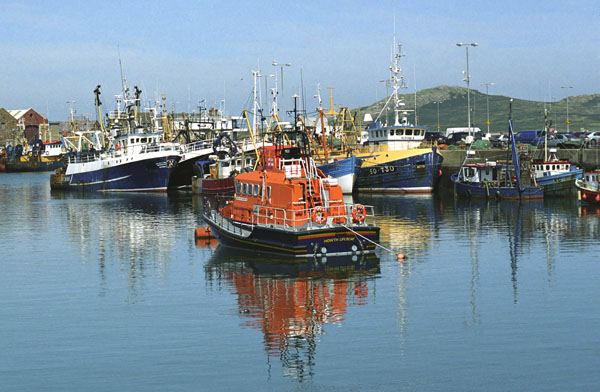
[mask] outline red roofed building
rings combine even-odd
[[[41,115],[31,108],[21,110],[7,110],[17,121],[19,128],[23,131],[26,138],[29,143],[33,142],[35,140],[40,138],[40,126],[46,122],[45,118]]]

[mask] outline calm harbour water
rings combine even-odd
[[[421,197],[356,195],[354,201],[376,205],[383,246],[410,255],[403,263],[380,248],[375,257],[290,264],[193,242],[193,229],[202,225],[199,199],[190,194],[166,195],[142,194],[78,194],[49,192],[49,173],[0,174],[0,369],[1,391],[66,390],[122,391],[131,390],[378,390],[458,391],[555,390],[600,390],[600,261],[599,252],[600,210],[581,206],[577,200],[558,200],[528,203],[456,202],[451,194]]]

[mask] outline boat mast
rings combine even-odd
[[[251,70],[253,77],[254,84],[253,89],[253,110],[252,108],[253,114],[252,127],[254,132],[257,132],[258,127],[257,120],[257,116],[259,109],[258,101],[257,82],[258,78],[262,76],[261,74],[260,76],[260,70]]]
[[[544,157],[544,161],[547,162],[548,160],[548,129],[549,131],[548,123],[547,114],[548,116],[548,111],[545,107],[544,110],[544,135],[545,133],[544,142],[544,153],[545,151]]]
[[[509,133],[511,140],[512,152],[513,164],[515,172],[516,183],[519,194],[522,192],[520,177],[520,165],[518,156],[517,152],[516,143],[514,136],[512,116],[512,105],[513,99],[510,99],[509,104]]]
[[[405,104],[400,98],[397,91],[401,88],[407,88],[404,78],[401,74],[403,69],[399,66],[400,58],[404,56],[402,53],[402,44],[398,43],[397,46],[398,50],[396,53],[396,38],[394,34],[394,40],[391,62],[389,69],[391,74],[390,79],[391,87],[393,88],[393,92],[384,105],[375,120],[375,122],[380,118],[382,114],[386,109],[392,99],[394,103],[394,126],[400,126],[400,111],[407,112],[404,108]]]

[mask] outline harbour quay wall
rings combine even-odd
[[[556,156],[560,159],[568,160],[587,171],[593,170],[600,167],[600,148],[591,148],[589,149],[557,149]],[[440,188],[453,188],[450,179],[451,174],[457,172],[465,158],[466,154],[466,150],[438,150],[443,157],[442,168],[442,175],[440,179]],[[482,159],[491,161],[500,160],[505,161],[509,155],[511,150],[501,149],[488,149],[484,150],[477,150],[475,156]],[[534,160],[544,160],[544,148],[523,150],[524,153],[528,151]]]

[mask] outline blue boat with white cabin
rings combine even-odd
[[[520,157],[517,151],[514,135],[512,118],[509,118],[509,134],[511,149],[511,158],[507,157],[506,162],[488,161],[482,161],[475,157],[475,151],[468,150],[464,161],[457,173],[452,174],[451,179],[454,186],[454,192],[456,196],[469,198],[506,199],[517,199],[522,200],[543,198],[544,190],[536,181],[531,169],[531,164],[528,156],[524,155]]]

